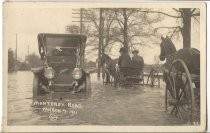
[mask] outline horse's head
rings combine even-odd
[[[161,61],[164,61],[167,56],[177,51],[176,50],[176,49],[173,43],[169,37],[167,36],[164,38],[162,35],[161,38],[162,42],[160,44],[160,53],[159,57]]]
[[[160,53],[159,57],[161,61],[164,61],[166,56],[165,53],[165,48],[164,50],[165,46],[164,48],[165,44],[165,39],[162,35],[161,38],[162,42],[160,44]]]

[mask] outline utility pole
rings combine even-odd
[[[83,18],[83,9],[81,7],[80,12],[80,34],[83,34],[83,24],[82,26]]]
[[[83,16],[84,12],[84,11],[83,7],[82,9],[81,7],[78,13],[78,10],[79,9],[73,9],[73,11],[77,11],[77,12],[73,12],[72,14],[79,15],[79,18],[78,16],[74,16],[71,18],[75,18],[79,19],[78,18],[81,20],[77,21],[79,20],[75,21],[71,21],[74,22],[79,22],[80,24],[80,33],[82,36],[83,32],[83,22],[88,22],[90,21],[86,21],[82,20],[86,18]],[[81,50],[84,50],[83,52],[83,56],[81,57],[81,61],[82,60],[80,65],[83,67],[84,65],[85,55],[84,57],[85,50],[85,47],[87,46],[82,46],[83,49]],[[84,10],[87,11],[89,10]],[[83,45],[85,45],[84,43]]]
[[[78,9],[80,10],[76,9],[73,9],[73,11],[76,11],[71,14],[76,15],[71,18],[76,19],[80,19],[78,20],[74,20],[71,22],[77,22],[78,23],[79,21],[80,27],[80,34],[83,34],[83,22],[90,22],[88,21],[83,20],[86,18],[82,15],[84,14],[84,9],[82,8]],[[87,11],[89,10],[85,10],[85,12]],[[78,15],[80,16],[77,16]]]

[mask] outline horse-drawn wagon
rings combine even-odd
[[[159,72],[156,68],[150,67],[144,72],[144,68],[134,67],[133,66],[127,67],[119,67],[121,68],[116,67],[117,61],[118,60],[112,60],[108,55],[104,54],[103,53],[101,60],[101,64],[103,67],[103,76],[102,74],[103,79],[103,83],[104,85],[109,84],[113,85],[116,87],[123,86],[142,85],[148,85],[152,87],[156,86],[160,87],[160,77]]]
[[[101,65],[102,65],[104,69],[103,75],[103,84],[110,84],[115,86],[116,87],[127,85],[142,84],[144,84],[144,79],[143,75],[142,68],[132,67],[133,66],[127,67],[118,67],[117,63],[117,59],[115,60],[111,59],[108,55],[104,54],[103,53],[101,60]]]
[[[142,71],[143,70],[139,68],[129,67],[121,67],[117,69],[117,73],[116,78],[114,81],[114,83],[115,87],[129,85],[133,85],[144,84],[144,75]]]
[[[184,61],[179,59],[175,59],[177,60],[174,60],[169,70],[167,69],[164,70],[165,76],[166,85],[165,96],[165,105],[166,111],[167,111],[179,118],[185,121],[192,123],[199,122],[199,114],[200,96],[199,91],[201,90],[194,85],[200,82],[200,76],[198,75],[189,73],[189,71]]]
[[[199,51],[193,48],[179,49],[181,50],[177,51],[176,50],[171,40],[167,37],[166,38],[162,38],[160,59],[162,60],[162,61],[166,59],[166,62],[164,66],[164,73],[163,77],[165,82],[166,82],[165,97],[165,107],[166,111],[175,116],[188,123],[193,124],[199,124],[200,120],[200,55]]]

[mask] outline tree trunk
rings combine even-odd
[[[123,33],[124,41],[124,47],[126,50],[127,53],[128,51],[128,18],[126,12],[126,8],[123,8],[123,12],[124,24],[124,29]]]
[[[183,48],[191,48],[191,9],[189,8],[183,8],[182,11],[183,15],[182,13],[183,17],[183,25],[182,29],[183,43]]]
[[[98,55],[98,68],[97,77],[100,78],[101,68],[101,54],[102,50],[103,46],[102,48],[103,42],[103,20],[102,13],[103,15],[103,10],[104,9],[100,8],[100,15],[99,30],[99,40]]]

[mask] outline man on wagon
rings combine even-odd
[[[118,62],[118,68],[117,66],[118,70],[120,67],[120,71],[124,76],[129,75],[129,71],[128,73],[127,68],[131,67],[132,63],[130,56],[128,54],[127,50],[123,47],[121,47],[119,53],[120,51],[120,56]]]
[[[118,52],[120,52],[120,56],[118,62],[119,67],[131,67],[131,59],[127,52],[125,51],[127,50],[123,47],[119,49],[121,50]]]
[[[142,57],[138,55],[139,51],[137,50],[135,50],[131,53],[133,54],[132,61],[132,66],[135,68],[140,68],[140,70],[141,72],[144,66],[144,61]]]

